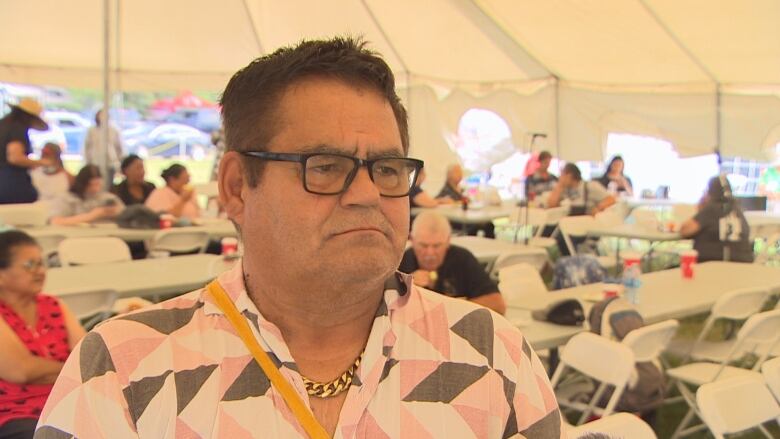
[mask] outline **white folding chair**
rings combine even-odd
[[[85,328],[90,328],[101,321],[107,319],[111,314],[118,295],[117,291],[110,289],[96,289],[97,290],[62,291],[57,294],[57,298],[64,302],[77,318],[82,321]],[[85,323],[83,320],[89,318]]]
[[[537,247],[531,248],[518,245],[516,250],[505,251],[498,256],[491,266],[489,274],[494,279],[498,278],[498,273],[503,269],[513,265],[522,264],[527,264],[535,267],[537,271],[541,271],[548,261],[547,253],[541,252]]]
[[[96,264],[128,261],[132,260],[131,254],[128,245],[122,240],[115,237],[91,237],[87,238],[68,238],[59,243],[58,250],[61,266]]]
[[[55,234],[48,234],[36,235],[35,240],[41,248],[44,259],[47,260],[59,251],[58,250],[59,244],[67,238],[63,235],[54,233]]]
[[[498,288],[508,305],[511,306],[522,301],[524,296],[536,294],[544,294],[548,292],[547,288],[538,271],[531,265],[525,263],[521,263],[502,268],[498,273]]]
[[[770,344],[775,342],[780,336],[780,310],[774,310],[753,315],[745,323],[737,334],[736,341],[727,356],[720,362],[696,362],[673,368],[667,369],[666,374],[676,381],[677,388],[690,408],[671,438],[677,438],[701,429],[703,425],[687,427],[697,411],[695,396],[688,386],[697,387],[714,381],[757,373],[755,371],[728,365],[731,361],[741,354],[743,346]],[[762,360],[758,361],[754,367],[756,369],[761,366]]]
[[[568,368],[574,369],[587,377],[600,383],[590,400],[586,403],[558,396],[558,402],[561,407],[573,409],[582,413],[577,424],[582,424],[592,413],[603,417],[611,414],[622,395],[631,374],[634,369],[634,356],[630,348],[625,345],[588,332],[575,335],[566,345],[561,355],[560,362],[552,378],[551,383],[554,389],[561,381],[564,371]],[[606,405],[603,409],[597,406],[608,385],[614,387],[613,392]]]
[[[47,204],[42,202],[36,202],[34,203],[25,203],[0,205],[0,224],[18,227],[28,226],[31,227],[41,227],[46,225],[49,214],[49,209]]]
[[[622,343],[629,347],[634,354],[635,362],[644,362],[655,361],[666,348],[672,338],[676,334],[679,324],[677,320],[667,320],[661,322],[639,328],[631,331],[623,338]]]
[[[545,248],[552,247],[556,245],[555,239],[541,236],[547,224],[548,211],[544,209],[531,207],[522,207],[512,212],[508,220],[508,227],[514,230],[514,242],[526,242],[525,236],[518,237],[518,233],[523,232],[523,235],[530,232],[530,234],[527,238],[527,244],[534,247]]]
[[[569,216],[561,218],[558,223],[558,227],[561,234],[571,255],[577,255],[578,251],[571,238],[584,238],[588,237],[588,232],[599,225],[593,216],[585,215],[580,216]],[[600,265],[605,268],[615,267],[617,263],[616,258],[612,256],[604,256],[594,255]]]
[[[744,321],[761,310],[769,295],[769,291],[764,288],[748,288],[731,291],[718,298],[698,337],[683,360],[684,363],[691,358],[695,360],[722,361],[730,352],[735,342],[735,339],[714,342],[705,340],[717,320],[728,320],[735,323]]]
[[[652,428],[639,417],[633,414],[627,413],[616,413],[591,422],[572,428],[568,431],[568,437],[573,438],[585,437],[589,433],[601,433],[615,438],[638,439],[658,439]]]
[[[206,231],[181,229],[167,229],[156,232],[148,247],[148,251],[165,251],[173,254],[180,253],[201,253],[205,251],[209,241],[209,235]]]
[[[759,374],[752,374],[718,381],[702,385],[697,391],[696,400],[703,420],[716,439],[723,439],[726,434],[736,433],[757,428],[769,439],[776,438],[762,424],[774,419],[780,427],[780,406],[772,395]]]
[[[780,357],[762,363],[761,370],[765,381],[768,387],[771,391],[778,402],[780,402]]]

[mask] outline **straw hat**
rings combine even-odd
[[[10,108],[15,108],[24,112],[33,117],[32,128],[40,130],[48,130],[48,124],[41,118],[41,114],[43,111],[42,105],[34,99],[25,97],[26,98],[21,98],[18,104],[10,104]]]

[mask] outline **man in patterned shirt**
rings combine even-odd
[[[275,384],[257,363],[216,301],[212,288],[202,289],[102,324],[85,339],[69,358],[41,418],[36,438],[92,437],[141,438],[204,437],[245,438],[305,438],[311,423],[299,421],[313,414],[319,437],[350,438],[562,438],[560,412],[542,366],[518,330],[501,317],[477,305],[416,288],[409,277],[396,272],[409,230],[408,193],[423,162],[406,158],[409,145],[406,112],[394,90],[394,78],[387,64],[357,40],[341,39],[305,42],[257,59],[232,77],[221,99],[227,149],[219,169],[220,200],[244,242],[244,257],[235,269],[219,276],[218,282],[251,330],[251,335],[288,385]],[[279,389],[288,387],[305,412],[291,410]]]

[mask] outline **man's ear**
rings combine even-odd
[[[244,202],[242,191],[244,184],[243,162],[239,153],[234,151],[228,151],[223,156],[220,162],[218,176],[219,198],[220,203],[223,207],[228,217],[240,226],[243,222]]]

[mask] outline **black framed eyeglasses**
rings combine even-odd
[[[370,178],[378,189],[381,196],[394,198],[407,196],[414,185],[424,164],[422,160],[398,157],[389,157],[366,160],[350,156],[330,153],[279,153],[259,151],[248,151],[241,154],[263,160],[295,162],[302,164],[304,189],[310,193],[321,195],[337,195],[345,192],[357,174],[359,167],[366,166]]]

